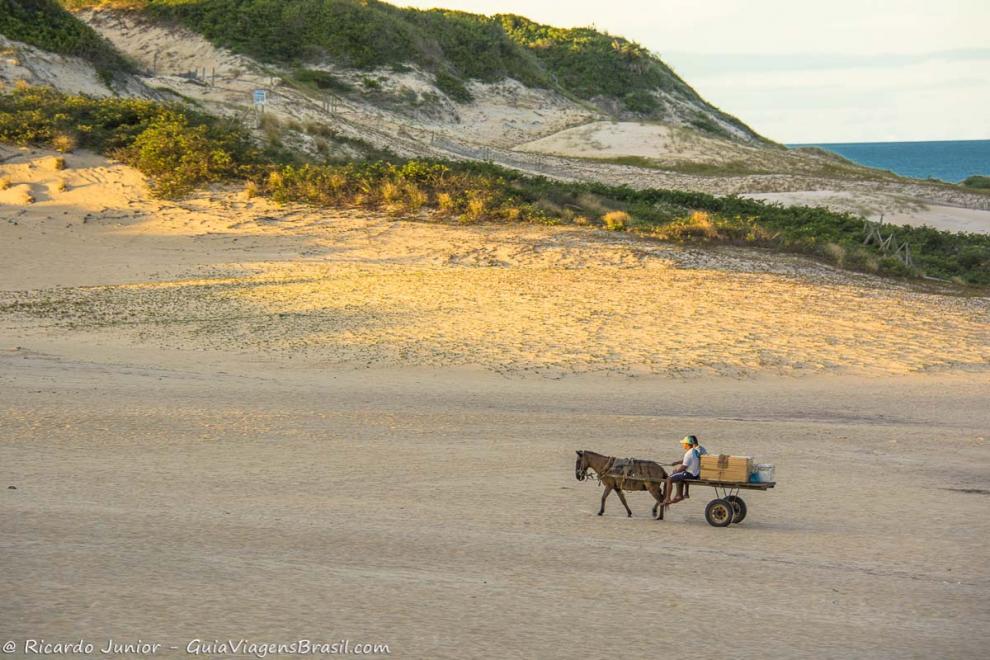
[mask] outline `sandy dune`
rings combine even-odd
[[[692,250],[584,229],[523,226],[470,227],[274,205],[217,188],[175,203],[154,200],[133,170],[89,154],[70,154],[64,171],[45,166],[51,153],[6,152],[0,173],[33,193],[34,203],[0,202],[0,616],[9,639],[154,639],[176,658],[192,638],[285,642],[300,638],[385,643],[401,658],[648,656],[681,648],[684,627],[697,622],[703,652],[717,656],[981,658],[990,636],[979,623],[990,605],[986,502],[990,487],[990,328],[987,298],[951,296],[750,250]],[[600,489],[573,479],[575,448],[672,461],[678,436],[697,432],[709,448],[776,463],[780,485],[747,498],[751,513],[742,525],[715,530],[701,516],[711,491],[698,489],[663,522],[650,520],[648,497],[631,493],[632,520],[613,498],[603,519],[595,516]]]
[[[27,155],[1,166],[15,184],[35,190],[37,202],[13,208],[0,233],[10,256],[0,306],[9,323],[28,332],[38,324],[65,329],[83,328],[162,346],[219,349],[233,345],[267,354],[301,354],[319,363],[373,366],[478,366],[502,372],[716,374],[841,372],[879,374],[986,368],[990,363],[990,332],[987,300],[928,293],[890,282],[836,271],[803,259],[737,249],[705,250],[674,246],[587,229],[524,226],[471,227],[280,207],[231,192],[204,193],[178,204],[152,200],[136,172],[89,155],[69,156],[66,171],[44,166],[52,157]]]
[[[117,82],[119,93],[172,100],[188,99],[213,114],[237,118],[264,140],[252,101],[255,88],[269,90],[266,114],[280,122],[280,140],[291,148],[316,155],[328,147],[310,130],[314,124],[343,138],[332,145],[338,156],[355,156],[352,138],[400,156],[484,160],[527,173],[568,181],[591,181],[642,188],[667,188],[720,194],[747,194],[790,203],[806,198],[839,210],[852,210],[906,224],[924,224],[956,230],[982,231],[990,198],[955,187],[899,179],[857,167],[814,152],[767,148],[716,137],[689,127],[690,107],[684,106],[667,118],[669,125],[629,121],[612,121],[589,104],[579,103],[548,90],[529,89],[512,80],[469,84],[475,101],[457,105],[438,92],[432,75],[414,68],[400,73],[385,68],[371,72],[324,65],[338,78],[359,89],[368,75],[377,80],[378,92],[336,98],[293,82],[291,72],[218,48],[199,35],[176,26],[150,23],[127,11],[82,11],[77,14],[136,62],[142,73]],[[0,41],[0,82],[50,84],[65,91],[102,95],[109,93],[94,70],[82,60],[48,54],[16,42]],[[601,161],[633,156],[652,161],[648,167]]]
[[[697,163],[723,164],[737,159],[760,157],[762,150],[758,147],[738,144],[725,139],[707,137],[684,128],[655,123],[639,122],[598,121],[563,130],[517,146],[519,150],[583,158],[602,159],[632,156],[650,159],[660,163],[675,164],[688,162]]]

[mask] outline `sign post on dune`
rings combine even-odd
[[[268,91],[264,89],[255,89],[253,92],[253,100],[254,104],[257,109],[262,109],[267,102]]]

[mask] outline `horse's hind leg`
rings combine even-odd
[[[628,517],[632,517],[632,512],[627,503],[624,494],[622,490],[616,487],[616,491],[621,502],[625,508],[627,512]]]
[[[605,485],[604,492],[601,499],[601,505],[600,510],[598,513],[599,517],[603,515],[605,508],[605,502],[614,487],[611,485]]]

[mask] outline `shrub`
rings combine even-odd
[[[832,262],[841,267],[844,263],[846,255],[846,249],[842,246],[833,242],[829,242],[823,249],[824,255]]]
[[[601,215],[609,211],[610,207],[597,195],[587,192],[581,192],[576,195],[575,201],[577,205],[590,215]]]
[[[549,198],[544,197],[535,201],[533,205],[537,209],[546,214],[554,216],[562,215],[564,212],[564,208]]]
[[[62,153],[68,153],[74,151],[78,145],[78,140],[73,134],[66,132],[59,132],[53,136],[51,143],[54,149]]]
[[[962,183],[963,186],[977,189],[990,189],[990,176],[976,175],[966,178]]]
[[[350,92],[354,90],[353,86],[328,72],[320,70],[304,69],[297,69],[294,73],[294,77],[297,81],[320,90],[331,90],[336,92],[345,93]]]
[[[626,94],[622,99],[624,106],[631,111],[644,114],[650,114],[657,110],[659,102],[655,95],[647,90],[639,90]]]
[[[488,210],[488,200],[482,191],[473,191],[468,194],[468,200],[463,213],[460,218],[461,223],[472,223],[477,222],[484,218]]]
[[[319,122],[310,120],[306,122],[303,127],[306,133],[313,136],[318,136],[326,138],[333,138],[337,136],[337,132],[329,125]]]
[[[123,159],[155,179],[153,186],[156,193],[162,196],[173,197],[190,191],[198,184],[220,180],[236,173],[236,163],[234,154],[219,136],[211,134],[207,125],[190,126],[186,117],[177,113],[167,113],[152,122],[121,154]]]
[[[880,260],[876,255],[861,247],[858,246],[847,252],[845,264],[853,269],[860,270],[872,273],[877,273],[880,268]]]
[[[361,85],[368,91],[376,91],[381,89],[381,83],[378,79],[366,76],[361,79]]]
[[[723,238],[708,212],[695,210],[687,217],[678,218],[667,224],[654,229],[653,236],[665,240],[681,241],[698,239],[717,240]]]
[[[446,72],[438,72],[435,76],[435,81],[436,87],[451,99],[460,103],[466,103],[471,101],[473,97],[463,81],[456,77]]]
[[[892,256],[886,256],[879,259],[878,270],[888,275],[904,277],[916,275],[914,271],[903,263],[900,259]]]
[[[413,183],[407,183],[405,187],[405,195],[407,207],[411,212],[416,212],[423,208],[428,202],[428,194]]]
[[[437,207],[440,212],[447,215],[454,213],[456,209],[456,204],[454,196],[450,193],[446,192],[441,192],[436,195],[437,203]]]
[[[49,88],[31,87],[8,94],[0,94],[0,142],[49,146],[66,145],[62,136],[73,136],[80,146],[118,157],[153,178],[153,189],[159,194],[172,195],[187,191],[197,184],[240,174],[242,169],[256,162],[259,154],[249,146],[247,133],[235,125],[180,108],[143,100],[111,97],[99,99],[62,94]],[[64,158],[52,159],[52,166],[58,170],[65,165]]]
[[[522,208],[518,206],[506,206],[501,209],[501,215],[503,219],[509,222],[515,222],[521,220],[523,217],[524,212]]]
[[[976,269],[983,267],[990,263],[990,247],[971,245],[962,247],[958,252],[958,263],[964,268],[969,270]]]
[[[618,210],[605,213],[602,217],[602,221],[606,230],[613,231],[620,231],[625,229],[630,221],[631,217],[627,212]]]
[[[379,193],[382,202],[386,204],[390,204],[398,201],[401,197],[402,191],[398,184],[392,181],[386,181],[381,184]]]
[[[275,143],[280,142],[282,125],[278,117],[270,113],[262,113],[259,120],[259,127],[265,135],[267,140],[271,143]]]

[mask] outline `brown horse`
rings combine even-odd
[[[663,482],[667,476],[666,471],[657,463],[650,461],[637,461],[638,466],[646,468],[651,476],[651,480],[628,479],[618,475],[609,474],[609,470],[616,462],[616,458],[585,450],[578,450],[574,476],[580,481],[586,480],[588,469],[592,469],[605,489],[601,499],[601,505],[598,515],[603,515],[607,498],[615,489],[630,518],[632,513],[626,501],[623,490],[635,491],[642,490],[648,491],[656,501],[652,511],[655,518],[663,520],[663,508],[657,509],[664,499]]]

